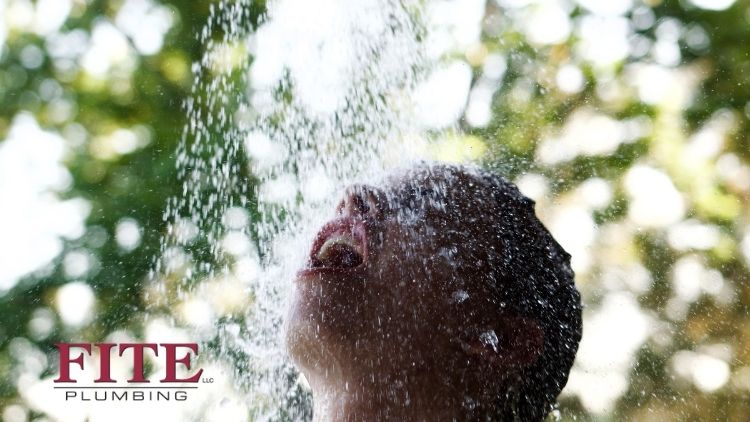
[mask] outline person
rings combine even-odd
[[[293,362],[302,372],[313,390],[313,413],[315,421],[456,421],[503,420],[541,421],[550,412],[567,380],[582,333],[581,304],[570,265],[570,258],[534,214],[534,203],[504,178],[487,171],[468,166],[421,164],[388,176],[380,186],[354,185],[347,189],[332,221],[324,225],[314,240],[307,264],[296,274],[294,293],[285,323],[287,349]]]

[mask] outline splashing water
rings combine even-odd
[[[385,167],[404,164],[413,158],[403,141],[417,132],[409,113],[410,94],[428,66],[422,51],[423,28],[419,1],[406,0],[328,1],[281,0],[269,3],[265,15],[260,6],[248,0],[219,2],[200,37],[207,52],[193,67],[194,87],[186,106],[189,121],[176,157],[183,194],[171,200],[164,217],[171,224],[153,271],[154,282],[147,298],[155,312],[167,312],[177,304],[206,292],[205,285],[220,285],[226,291],[234,280],[243,282],[232,305],[214,303],[216,322],[204,325],[199,337],[213,344],[219,356],[232,362],[238,384],[245,388],[254,419],[270,419],[284,415],[294,417],[310,415],[304,394],[299,394],[296,375],[284,354],[281,333],[282,316],[292,274],[303,260],[303,243],[308,243],[346,184],[383,175]]]

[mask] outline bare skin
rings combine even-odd
[[[496,420],[498,408],[519,383],[521,370],[536,361],[543,347],[544,334],[535,320],[505,312],[487,286],[493,272],[485,256],[487,248],[494,248],[491,210],[484,205],[483,193],[466,176],[428,171],[416,171],[397,174],[380,187],[357,185],[347,189],[332,221],[324,226],[312,246],[309,261],[296,277],[295,292],[286,323],[287,346],[292,359],[313,387],[315,421],[365,421],[388,420],[433,421]]]

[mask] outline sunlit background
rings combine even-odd
[[[435,159],[454,162],[477,161],[506,175],[537,203],[537,213],[573,258],[572,263],[585,304],[583,341],[570,380],[559,401],[562,420],[746,420],[750,405],[750,0],[438,0],[426,2],[427,56],[438,63],[416,94],[418,125],[438,139],[414,146]],[[210,330],[216,320],[242,311],[244,287],[260,267],[240,229],[252,223],[246,209],[231,207],[224,217],[229,230],[221,247],[238,258],[232,274],[206,281],[170,311],[177,324],[147,314],[146,280],[166,227],[163,216],[167,198],[179,195],[174,153],[186,121],[182,106],[192,87],[191,65],[204,51],[197,37],[206,23],[211,2],[186,0],[0,0],[0,378],[0,404],[3,421],[154,419],[180,421],[193,414],[202,420],[246,420],[250,410],[219,364],[207,368],[221,380],[189,403],[69,405],[49,386],[56,369],[53,344],[60,341],[193,341],[196,332]],[[249,83],[261,94],[289,67],[310,65],[309,51],[284,39],[292,31],[336,31],[329,27],[317,27],[312,17],[335,12],[331,2],[296,2],[286,26],[265,27],[255,38]],[[328,80],[299,80],[306,105],[322,113],[336,105],[336,70]],[[255,167],[279,159],[277,150],[260,136],[248,139],[246,153]],[[332,195],[323,177],[313,184],[318,196]],[[265,190],[284,199],[283,179]],[[188,237],[195,228],[186,222],[176,229]],[[233,64],[230,51],[216,69]],[[263,95],[255,96],[252,105],[263,108]]]

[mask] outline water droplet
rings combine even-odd
[[[496,352],[498,352],[498,348],[499,340],[494,330],[487,330],[480,334],[479,338],[480,338],[481,343],[492,348]]]
[[[455,303],[461,303],[468,299],[470,297],[468,293],[466,291],[462,290],[458,290],[454,292],[453,291],[452,298]]]

